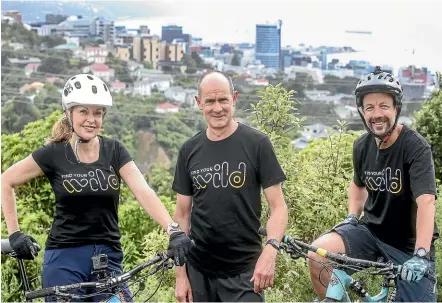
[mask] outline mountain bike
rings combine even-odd
[[[136,266],[129,271],[119,275],[112,274],[108,274],[106,269],[107,256],[103,254],[97,256],[93,261],[94,269],[98,276],[98,281],[94,282],[84,282],[67,285],[50,287],[31,291],[29,286],[29,282],[22,259],[18,258],[10,245],[8,239],[1,239],[1,253],[8,256],[16,258],[18,262],[20,275],[23,285],[24,295],[27,302],[32,302],[33,299],[42,298],[50,296],[55,296],[57,302],[68,302],[74,299],[87,299],[99,295],[109,295],[109,297],[101,302],[110,302],[114,303],[123,302],[119,295],[121,290],[126,287],[127,282],[136,283],[162,270],[163,274],[161,279],[155,291],[146,301],[153,297],[163,281],[165,269],[171,269],[174,265],[171,260],[172,254],[171,250],[157,254],[157,256]],[[81,295],[72,293],[72,291],[81,289],[94,290],[97,292],[90,294]],[[154,269],[136,280],[137,274],[149,267],[156,265]]]
[[[344,254],[340,253],[333,253],[321,248],[318,248],[294,238],[290,236],[284,235],[281,244],[281,249],[288,253],[292,259],[309,258],[306,251],[312,251],[323,257],[327,258],[331,262],[323,263],[325,269],[331,273],[330,281],[327,288],[325,302],[329,301],[342,302],[351,302],[348,291],[350,290],[364,302],[393,302],[396,294],[395,279],[400,277],[402,265],[395,265],[391,262],[376,262],[348,257]],[[363,286],[361,282],[351,277],[345,270],[351,270],[356,272],[368,269],[373,268],[377,270],[368,272],[368,274],[375,275],[382,275],[384,279],[381,285],[381,290],[377,295],[371,296]],[[266,236],[267,232],[264,228],[260,228],[258,232],[261,236]],[[333,267],[332,271],[328,267]]]

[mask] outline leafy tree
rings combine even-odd
[[[240,65],[240,54],[237,52],[235,52],[231,62],[231,65],[238,66]]]
[[[196,89],[197,87],[197,78],[193,76],[175,76],[174,79],[173,83],[170,85],[175,86],[181,86],[184,88],[192,88]]]
[[[166,118],[157,120],[153,125],[153,128],[156,134],[157,141],[166,149],[168,156],[175,160],[178,153],[179,149],[184,142],[194,134],[192,130],[175,115],[171,115]]]
[[[44,44],[49,48],[53,48],[59,45],[66,44],[66,40],[62,37],[56,35],[52,35],[50,36],[45,36],[41,37],[41,41],[40,42]]]
[[[436,173],[436,177],[442,182],[442,119],[442,89],[439,89],[433,96],[432,98],[425,101],[420,110],[415,115],[416,118],[415,127],[418,132],[425,137],[432,147],[434,161]],[[442,85],[442,78],[439,73],[439,80]]]
[[[35,121],[39,118],[39,112],[37,108],[30,101],[22,97],[11,99],[9,103],[5,105],[2,111],[2,133],[13,133],[18,132],[23,129],[24,126],[30,122]]]
[[[58,89],[55,85],[50,83],[46,83],[42,90],[35,96],[34,103],[39,109],[42,117],[46,117],[53,113],[53,112],[57,111],[61,109],[61,104],[60,100],[61,96]]]
[[[153,69],[153,63],[151,62],[143,61],[142,63],[144,67],[144,68],[149,69]]]
[[[107,58],[106,59],[106,64],[115,71],[115,78],[119,81],[121,81],[127,83],[133,83],[133,80],[129,73],[127,66],[127,62],[124,61],[117,57],[112,55],[112,53],[109,53]]]
[[[36,32],[28,30],[21,24],[16,23],[12,24],[8,24],[2,23],[1,30],[2,40],[20,43],[26,44],[29,46],[36,46],[39,42],[39,38]]]
[[[70,68],[71,68],[70,59],[72,56],[70,51],[60,51],[56,52],[49,52],[44,57],[41,64],[38,68],[38,72],[42,73],[57,74],[74,74],[76,73],[71,73]]]

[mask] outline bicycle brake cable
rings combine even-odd
[[[146,278],[155,274],[160,270],[162,269],[165,270],[167,264],[169,263],[168,260],[165,260],[160,263],[159,263],[155,269],[148,273],[139,277],[138,279],[129,284],[128,283],[128,287],[141,282],[141,281],[146,279]],[[137,295],[140,290],[141,287],[139,287],[137,291],[134,293],[130,299],[131,300]],[[148,300],[157,292],[158,288],[157,289],[153,294]]]
[[[145,301],[143,302],[148,302],[157,292],[161,285],[164,279],[166,266],[162,266],[162,274],[161,279],[157,286],[157,287],[150,297]],[[164,263],[164,265],[167,265],[168,262],[167,261],[165,261],[161,263]],[[158,271],[157,269],[156,273]]]

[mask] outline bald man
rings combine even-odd
[[[273,285],[276,258],[280,242],[285,231],[288,218],[287,208],[282,193],[281,184],[286,178],[278,162],[269,138],[263,133],[233,120],[234,109],[238,96],[228,75],[218,71],[212,71],[203,75],[198,82],[198,95],[195,99],[208,125],[207,129],[198,133],[181,146],[177,161],[173,189],[177,194],[177,202],[174,220],[196,243],[191,249],[186,266],[176,269],[176,296],[179,302],[264,302],[263,290]],[[271,213],[267,226],[268,240],[263,249],[259,232],[261,213],[261,188],[263,188]]]

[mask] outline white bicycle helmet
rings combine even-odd
[[[62,95],[62,102],[63,110],[67,110],[76,105],[92,105],[101,106],[108,108],[112,106],[112,97],[106,84],[99,78],[93,75],[87,74],[78,74],[69,79],[65,84]]]

